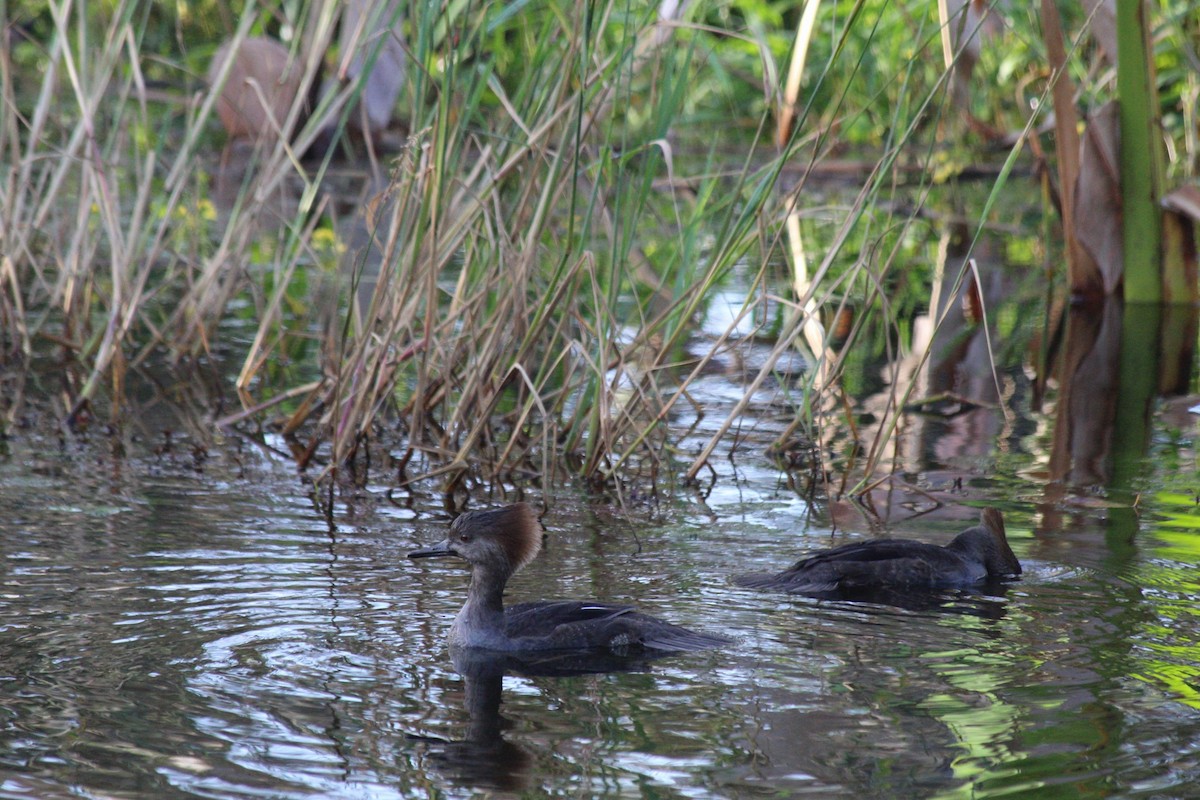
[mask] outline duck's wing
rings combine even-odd
[[[664,653],[684,652],[714,649],[733,642],[727,637],[698,632],[637,612],[612,620],[612,637],[609,641],[609,647],[625,647],[635,650],[643,650]]]
[[[839,593],[850,594],[873,591],[885,588],[931,589],[937,586],[946,566],[937,558],[915,557],[909,556],[877,560],[843,560],[836,563],[836,589]]]
[[[664,653],[709,649],[728,643],[728,639],[695,632],[635,611],[633,606],[595,602],[558,601],[517,604],[506,609],[506,625],[510,635],[516,638],[537,636],[543,648],[569,650],[604,648],[615,652],[634,654],[649,651]]]
[[[940,546],[907,539],[883,539],[853,543],[814,553],[800,560],[787,570],[788,572],[804,570],[818,564],[850,562],[875,562],[895,560],[927,559],[933,562],[940,562],[947,554],[945,548]]]
[[[743,575],[735,579],[738,584],[749,588],[774,589],[795,593],[830,597],[884,587],[934,587],[940,585],[945,575],[957,575],[963,568],[962,559],[942,547],[911,540],[887,539],[854,543],[815,553],[802,559],[780,573]]]
[[[505,623],[510,636],[528,635],[532,630],[541,634],[563,625],[582,622],[595,623],[613,619],[634,612],[634,606],[598,602],[578,601],[542,601],[516,604],[505,608]]]

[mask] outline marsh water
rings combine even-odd
[[[1014,547],[1026,565],[1026,576],[998,596],[953,596],[910,608],[796,599],[740,590],[728,581],[732,572],[783,566],[804,550],[871,534],[866,528],[833,534],[806,503],[761,473],[699,498],[623,514],[577,497],[560,497],[549,514],[547,550],[509,589],[512,598],[601,596],[631,602],[679,623],[735,637],[728,649],[661,660],[644,671],[567,677],[503,676],[497,705],[468,703],[467,683],[450,662],[443,638],[464,591],[466,575],[457,564],[413,564],[404,553],[441,536],[446,515],[432,504],[407,507],[368,493],[329,526],[288,471],[213,461],[200,472],[161,456],[118,470],[69,445],[30,471],[30,454],[10,444],[3,467],[2,731],[0,794],[6,797],[465,797],[488,787],[539,796],[751,797],[769,795],[908,797],[1194,796],[1200,777],[1196,568],[1193,498],[1146,510],[1131,539],[1115,544],[1105,512],[1084,508],[1058,531],[1034,531],[1038,518],[1019,496],[1005,503]],[[892,532],[943,542],[964,523],[940,520],[896,525]]]
[[[382,467],[358,490],[342,487],[327,508],[278,439],[219,432],[201,445],[166,405],[146,400],[128,429],[54,430],[55,404],[29,404],[0,444],[0,797],[350,798],[507,796],[636,797],[1200,797],[1200,501],[1192,347],[1176,348],[1174,380],[1159,380],[1131,419],[1126,403],[1100,413],[1137,342],[1136,363],[1152,373],[1159,342],[1196,340],[1194,313],[1172,318],[1075,312],[1065,348],[1082,377],[1068,393],[1065,367],[1040,389],[1031,346],[1046,316],[1036,269],[998,257],[981,265],[981,292],[989,297],[997,381],[992,378],[981,327],[950,319],[939,331],[949,355],[905,366],[909,342],[887,357],[868,357],[847,370],[858,428],[818,443],[845,464],[886,418],[887,373],[920,382],[914,400],[942,397],[902,415],[882,479],[851,497],[822,486],[803,457],[776,459],[767,451],[795,415],[779,388],[789,378],[784,364],[697,486],[632,486],[600,493],[566,482],[551,493],[505,484],[457,500],[473,508],[521,497],[547,507],[545,551],[508,587],[511,600],[577,597],[629,602],[679,624],[730,636],[730,646],[597,675],[531,675],[453,664],[444,637],[468,583],[461,563],[408,561],[406,552],[440,539],[451,514],[441,496],[398,488]],[[945,543],[991,503],[1005,511],[1011,544],[1026,568],[1021,580],[983,594],[942,594],[895,605],[810,600],[740,589],[731,575],[783,568],[808,550],[887,534]],[[684,436],[679,471],[720,423],[770,344],[750,340],[690,389],[695,404],[671,420]],[[696,337],[722,330],[745,290],[732,285],[710,307]],[[1104,357],[1099,349],[1123,341],[1126,362]],[[182,395],[164,378],[161,397]]]

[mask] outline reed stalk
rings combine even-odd
[[[179,365],[234,351],[241,363],[234,384],[243,410],[225,411],[220,421],[249,433],[270,414],[304,466],[357,476],[375,441],[388,436],[405,481],[453,490],[468,481],[553,484],[570,475],[622,491],[633,481],[695,480],[732,441],[768,386],[778,386],[772,406],[795,419],[789,429],[830,445],[837,436],[858,436],[843,381],[848,361],[871,334],[890,346],[902,337],[889,292],[923,267],[906,262],[938,154],[924,134],[944,116],[947,77],[934,20],[895,11],[904,45],[885,39],[871,0],[857,0],[827,29],[815,0],[797,22],[805,35],[790,70],[782,70],[762,19],[728,30],[697,6],[551,3],[541,7],[410,0],[404,13],[410,78],[403,102],[409,142],[391,161],[370,163],[370,182],[351,216],[370,245],[333,266],[315,241],[337,235],[338,198],[329,192],[332,159],[302,160],[330,117],[343,128],[362,86],[344,85],[307,116],[299,96],[280,128],[293,134],[261,142],[224,215],[206,224],[200,213],[212,185],[214,92],[188,76],[203,71],[200,63],[169,64],[186,86],[163,109],[152,91],[142,3],[124,0],[100,13],[77,0],[50,0],[51,36],[44,44],[40,86],[18,87],[11,58],[0,59],[0,90],[8,113],[0,124],[0,345],[26,359],[52,341],[72,373],[76,411],[107,392],[115,416],[130,373],[165,355]],[[264,33],[265,21],[282,12],[306,88],[316,81],[335,38],[336,2],[276,10],[248,2],[228,33],[234,44]],[[765,341],[767,354],[704,437],[674,427],[679,414],[712,415],[690,391],[721,358]],[[852,131],[875,130],[875,162],[853,198],[842,205],[811,200],[810,174]],[[849,487],[889,468],[890,445],[911,387],[897,380],[885,417],[862,447]],[[704,130],[734,102],[720,92],[748,62],[765,77],[753,103],[738,97],[739,153],[731,158]],[[724,331],[703,329],[715,299],[736,280],[746,294]],[[846,341],[833,348],[818,320],[853,305],[863,310]],[[776,368],[780,358],[804,351],[812,369],[798,379]],[[789,74],[777,149],[771,119],[782,73]],[[872,52],[896,52],[892,70],[867,69]],[[915,210],[896,214],[893,200],[915,196]],[[282,367],[297,351],[309,354],[293,371]]]

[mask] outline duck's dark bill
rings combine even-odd
[[[443,543],[431,549],[414,551],[408,553],[408,558],[413,559],[450,556],[457,555]]]

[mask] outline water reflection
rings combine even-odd
[[[530,788],[533,759],[527,750],[504,739],[503,731],[507,725],[500,713],[505,666],[501,660],[479,659],[468,662],[456,659],[455,668],[464,678],[463,704],[470,720],[463,740],[452,741],[429,737],[412,737],[427,743],[428,757],[434,769],[454,783],[507,791],[518,791]]]
[[[808,694],[796,694],[800,684],[790,675],[760,683],[754,716],[762,727],[752,741],[760,760],[760,781],[772,786],[787,781],[797,787],[835,786],[838,796],[924,797],[962,784],[957,768],[964,741],[949,711],[978,723],[984,713],[991,714],[999,700],[982,671],[999,664],[989,653],[1001,652],[1006,645],[1007,601],[1000,598],[980,599],[979,615],[961,615],[947,609],[913,611],[858,603],[804,600],[779,610],[764,634],[779,644],[772,647],[771,665],[796,664],[788,673],[807,667],[814,685]]]
[[[0,451],[0,797],[58,796],[276,798],[469,796],[488,791],[552,796],[817,797],[1192,796],[1200,779],[1200,539],[1195,418],[1175,410],[1168,424],[1158,418],[1136,449],[1067,448],[1087,460],[1062,473],[1064,496],[1046,502],[1055,425],[1086,406],[1113,366],[1100,367],[1068,397],[1056,392],[1063,368],[1047,373],[1045,412],[1029,408],[1035,378],[1019,345],[1002,371],[1011,425],[1000,408],[983,405],[948,418],[925,413],[898,438],[899,477],[874,488],[872,505],[812,502],[790,489],[763,451],[787,423],[769,404],[717,469],[712,491],[625,509],[560,486],[549,548],[509,589],[514,601],[553,596],[611,596],[693,628],[727,633],[737,641],[723,650],[656,663],[653,670],[584,675],[572,664],[463,664],[445,654],[445,625],[462,603],[461,573],[412,574],[403,555],[417,543],[445,535],[441,498],[416,492],[405,509],[386,501],[388,487],[368,483],[325,524],[275,442],[216,441],[194,458],[186,434],[212,425],[197,407],[190,425],[168,416],[158,398],[139,408],[127,455],[116,455],[100,432],[39,440],[19,426],[7,429]],[[1013,548],[1026,567],[1021,580],[983,592],[832,602],[746,591],[730,583],[733,573],[777,569],[801,552],[836,545],[845,531],[875,530],[945,543],[973,513],[961,500],[998,502],[1006,511]],[[939,362],[930,380],[982,390],[979,327],[958,331],[972,358]],[[1195,336],[1187,321],[1147,327],[1120,355],[1177,340],[1183,361]],[[712,373],[694,388],[716,406],[738,394],[731,375]],[[1159,390],[1181,388],[1179,362],[1154,374]],[[1101,316],[1092,327],[1100,344],[1122,340]],[[1144,416],[1153,393],[1129,407]],[[714,413],[697,430],[712,432]]]
[[[994,620],[1003,619],[1007,602],[1007,595],[1011,586],[1011,582],[995,580],[983,583],[967,591],[943,591],[881,588],[853,592],[852,597],[844,598],[836,594],[831,594],[825,598],[829,602],[840,602],[867,608],[878,606],[896,608],[914,612],[930,612],[967,615]]]
[[[402,518],[382,504],[357,527],[331,531],[312,521],[305,497],[288,497],[286,477],[264,498],[262,483],[183,476],[89,487],[66,461],[60,471],[25,479],[22,497],[0,492],[2,518],[19,522],[0,540],[4,585],[0,611],[0,662],[4,679],[0,796],[76,793],[155,796],[392,797],[535,791],[551,796],[746,796],[813,793],[823,797],[981,797],[1042,791],[1067,783],[1098,791],[1146,786],[1170,795],[1200,780],[1200,719],[1194,691],[1200,623],[1186,577],[1200,565],[1184,503],[1171,507],[1172,526],[1121,561],[1112,561],[1103,526],[1083,517],[1069,536],[1033,538],[1028,511],[1011,516],[1012,546],[1028,565],[1022,580],[981,595],[946,594],[914,607],[823,601],[746,591],[729,583],[730,572],[776,565],[796,551],[828,542],[829,529],[802,519],[789,499],[747,490],[741,507],[639,527],[639,548],[584,505],[562,509],[547,552],[513,583],[513,598],[607,594],[737,638],[724,650],[663,660],[647,672],[579,673],[647,665],[447,661],[444,625],[461,603],[461,574],[411,573],[403,556],[412,545],[443,533],[443,514],[427,505]],[[957,526],[932,522],[931,539],[953,535]]]
[[[635,672],[649,669],[653,658],[626,655],[610,652],[574,652],[510,655],[466,648],[453,651],[453,666],[463,680],[463,705],[470,720],[462,740],[448,740],[426,736],[413,736],[415,740],[425,742],[432,766],[442,775],[456,784],[507,791],[521,791],[533,785],[534,758],[528,750],[505,739],[503,731],[513,725],[500,714],[505,674],[516,674],[531,677],[564,677],[619,672]]]

